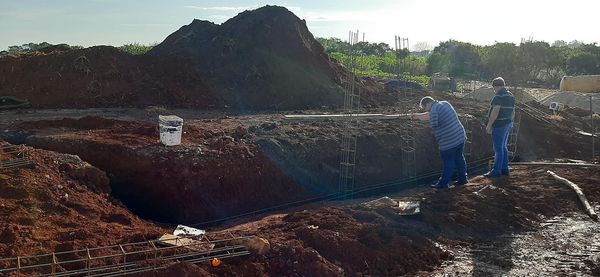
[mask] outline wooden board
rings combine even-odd
[[[289,120],[330,120],[365,119],[394,119],[402,117],[409,117],[409,114],[382,114],[376,113],[378,114],[316,114],[308,115],[300,114],[288,115],[284,115],[284,119]]]

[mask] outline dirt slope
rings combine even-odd
[[[325,53],[323,48],[314,38],[307,28],[305,22],[283,7],[267,6],[256,10],[244,12],[220,25],[205,21],[195,20],[169,36],[148,53],[152,56],[185,56],[195,64],[197,70],[209,78],[221,95],[225,97],[227,102],[236,107],[251,109],[262,108],[281,109],[315,107],[319,105],[336,105],[342,102],[343,93],[338,85],[343,71],[339,65],[331,61]]]
[[[76,156],[35,149],[27,147],[27,151],[31,156],[33,166],[25,168],[11,169],[0,171],[0,255],[4,257],[50,253],[56,251],[64,251],[102,245],[109,245],[155,238],[162,232],[160,228],[135,216],[118,201],[112,197],[108,178],[105,173],[83,161]]]

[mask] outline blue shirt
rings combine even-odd
[[[445,101],[437,101],[432,104],[431,109],[429,113],[431,126],[435,137],[438,143],[440,151],[451,149],[465,142],[466,138],[466,134],[464,128],[459,120],[457,113],[449,102]]]
[[[509,123],[513,121],[515,104],[515,98],[512,93],[505,88],[498,91],[492,100],[490,104],[490,109],[487,117],[491,116],[491,113],[494,106],[500,106],[499,114],[497,118],[493,124],[493,128],[498,128],[506,126]]]

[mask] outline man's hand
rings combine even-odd
[[[486,128],[487,135],[488,134],[492,134],[493,127],[490,125],[489,124]]]

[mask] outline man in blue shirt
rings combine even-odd
[[[513,122],[515,103],[515,98],[512,93],[505,88],[505,80],[501,77],[497,77],[492,82],[492,86],[496,92],[496,93],[490,104],[489,114],[488,112],[489,120],[486,129],[487,133],[492,135],[495,155],[495,161],[493,169],[484,175],[485,177],[494,178],[504,176],[509,176],[509,170],[508,166],[509,158],[508,147],[507,147],[509,136],[513,127]]]
[[[454,185],[463,185],[467,183],[466,162],[463,153],[466,134],[456,112],[450,103],[446,101],[437,101],[431,97],[423,97],[420,102],[420,107],[428,112],[410,114],[411,118],[426,121],[430,121],[431,127],[438,144],[441,157],[443,161],[443,170],[442,175],[436,185],[431,186],[440,189],[444,189],[449,187],[449,183],[456,168],[458,172],[458,180]]]

